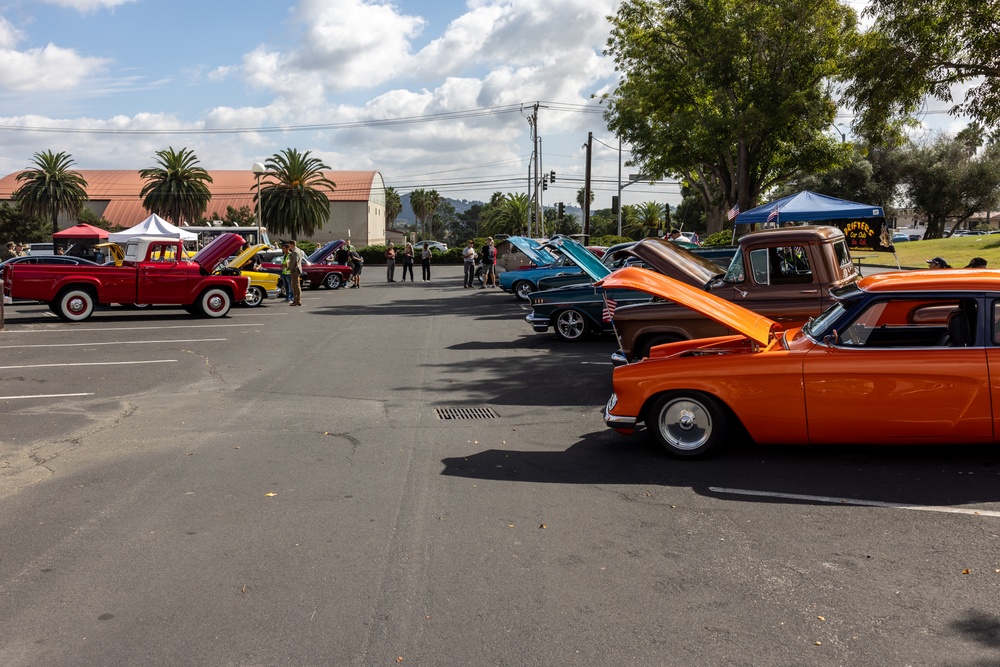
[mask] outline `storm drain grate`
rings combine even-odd
[[[461,420],[484,419],[494,419],[499,417],[491,408],[434,408],[438,418],[442,420]]]

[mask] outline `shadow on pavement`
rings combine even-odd
[[[443,475],[487,480],[561,484],[653,485],[690,488],[701,495],[740,502],[790,504],[827,504],[803,500],[742,496],[715,491],[711,488],[728,488],[803,495],[947,506],[1000,501],[1000,456],[995,447],[966,446],[900,447],[823,446],[819,447],[766,447],[745,443],[727,449],[716,458],[700,461],[679,461],[661,454],[643,431],[630,438],[603,431],[591,433],[564,451],[487,450],[444,460]]]

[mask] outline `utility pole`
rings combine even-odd
[[[588,131],[588,138],[586,146],[586,157],[585,182],[583,208],[583,223],[584,245],[588,245],[590,237],[590,206],[591,184],[591,165],[593,133]]]
[[[533,106],[532,116],[534,133],[533,144],[533,149],[535,158],[534,163],[534,192],[533,209],[535,220],[535,230],[537,236],[537,228],[539,221],[540,212],[539,203],[539,175],[540,171],[539,164],[540,160],[539,145],[540,141],[538,123],[538,114],[539,104],[537,101]]]

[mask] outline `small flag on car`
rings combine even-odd
[[[617,304],[616,301],[610,298],[609,299],[606,293],[604,296],[605,306],[602,313],[602,322],[611,322]]]
[[[779,215],[778,208],[774,208],[769,214],[766,222],[768,223],[773,222],[778,220]]]
[[[727,216],[730,221],[734,219],[738,215],[740,211],[738,202],[729,210]]]

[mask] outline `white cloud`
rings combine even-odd
[[[3,17],[0,15],[0,49],[9,49],[14,47],[24,38],[24,34]]]
[[[50,44],[44,47],[20,51],[8,48],[0,49],[0,89],[21,92],[46,92],[69,89],[77,86],[86,78],[103,70],[108,63],[106,59],[82,56],[75,51]]]
[[[113,8],[125,4],[134,2],[136,0],[42,0],[47,4],[76,10],[83,13],[94,11],[107,8]]]

